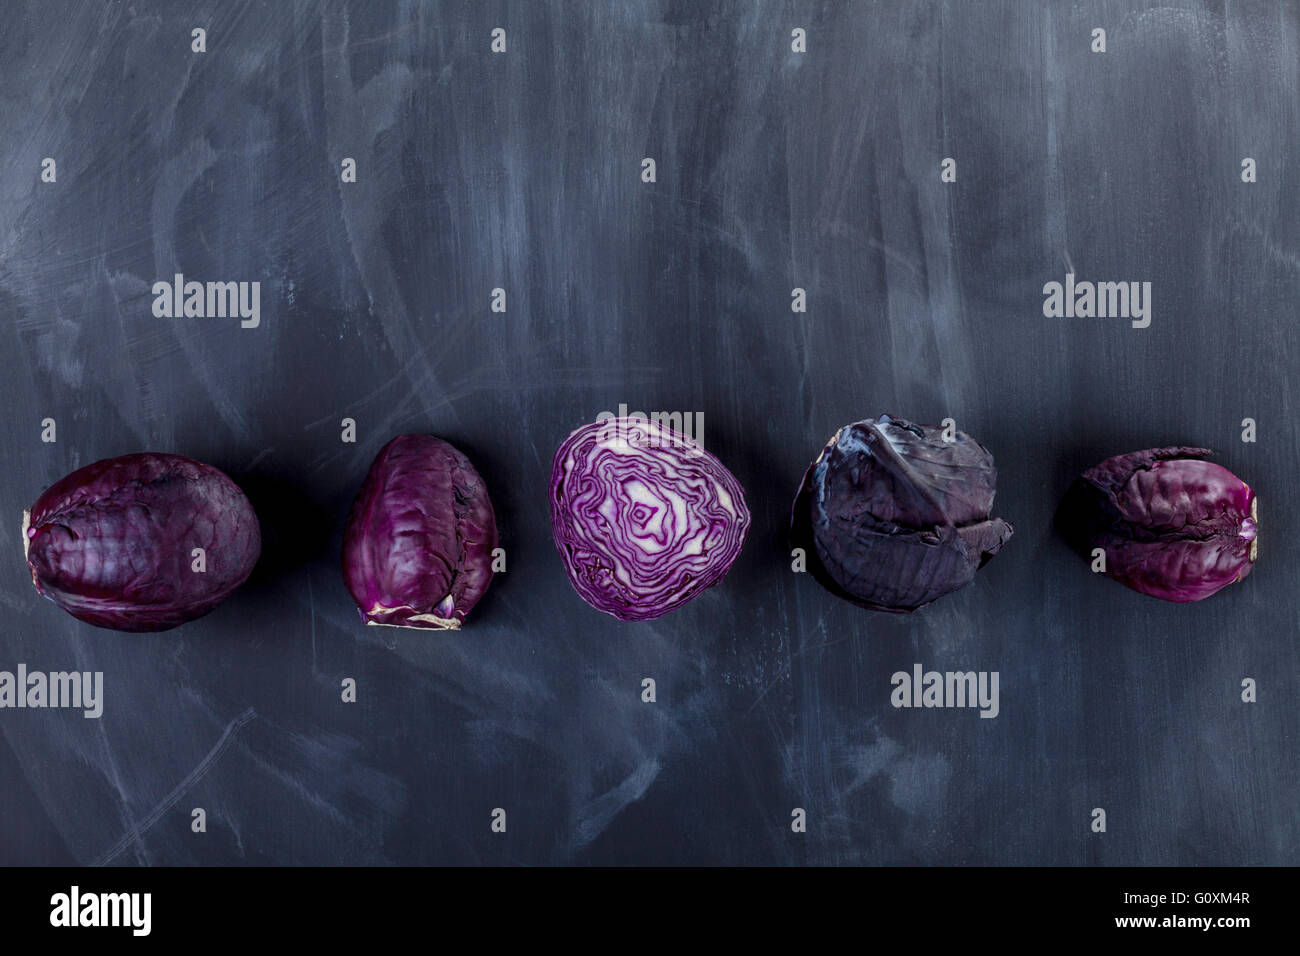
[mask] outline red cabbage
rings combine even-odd
[[[598,421],[575,430],[555,453],[550,488],[553,535],[570,581],[582,599],[595,608],[624,621],[649,621],[682,606],[725,576],[742,548],[751,521],[740,483],[717,458],[688,437],[657,422],[632,416]]]
[[[176,454],[140,453],[97,462],[69,474],[45,491],[23,518],[26,559],[37,591],[78,619],[99,627],[130,632],[164,631],[208,613],[247,579],[261,552],[260,528],[253,508],[239,487],[220,470]],[[202,565],[192,550],[203,548]]]
[[[343,559],[344,578],[365,624],[428,629],[459,629],[492,581],[492,553],[497,545],[497,529],[494,512],[484,482],[466,457],[447,442],[428,435],[405,435],[394,438],[378,453],[357,496],[345,532]]]
[[[810,572],[834,594],[868,609],[899,613],[911,612],[971,582],[979,569],[1006,544],[1014,532],[1009,522],[991,517],[996,485],[996,472],[990,452],[964,432],[957,431],[945,442],[940,426],[921,426],[883,414],[875,421],[866,420],[847,425],[831,438],[804,476],[792,513],[792,541],[807,552]]]
[[[1257,555],[1257,509],[1255,491],[1224,467],[1202,459],[1212,454],[1205,448],[1169,447],[1140,451],[1111,458],[1086,471],[1067,498],[1062,524],[1080,551],[1091,559],[1093,549],[1101,548],[1105,557],[1105,574],[1137,591],[1172,602],[1200,601],[1250,574]]]

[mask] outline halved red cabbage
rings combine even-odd
[[[649,621],[682,606],[725,576],[742,548],[751,519],[740,483],[718,459],[687,436],[657,422],[632,416],[601,420],[576,429],[555,453],[550,488],[553,537],[573,587],[590,606],[624,621]]]

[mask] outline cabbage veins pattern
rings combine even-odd
[[[624,621],[650,620],[678,608],[723,578],[741,549],[751,520],[740,484],[724,465],[690,438],[656,423],[634,418],[601,420],[578,429],[557,450],[552,471],[551,504],[554,539],[574,588],[589,605]]]

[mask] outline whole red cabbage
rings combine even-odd
[[[1249,575],[1258,552],[1256,492],[1226,468],[1203,459],[1212,454],[1209,449],[1178,446],[1145,450],[1113,457],[1086,471],[1067,497],[1063,525],[1075,538],[1076,546],[1091,559],[1093,549],[1101,548],[1105,557],[1105,574],[1137,591],[1172,602],[1196,602]]]
[[[344,579],[366,624],[426,629],[459,629],[492,581],[492,552],[497,546],[497,526],[486,486],[468,459],[449,443],[429,435],[404,435],[394,438],[377,455],[355,500],[345,533],[343,560]]]
[[[253,508],[239,487],[220,470],[176,454],[141,453],[100,461],[73,472],[47,489],[24,515],[24,546],[35,589],[76,618],[99,627],[130,632],[162,631],[207,614],[248,578],[261,552],[260,528]],[[205,552],[200,566],[192,550],[198,547]]]
[[[632,416],[601,420],[576,429],[555,453],[550,486],[553,537],[572,585],[589,605],[626,622],[651,620],[682,606],[725,576],[742,548],[751,521],[740,483],[717,458],[688,437],[655,421]]]
[[[874,421],[864,420],[840,428],[806,472],[792,510],[792,540],[807,552],[810,572],[834,594],[869,609],[898,613],[909,613],[973,581],[976,572],[1004,546],[1014,533],[1010,523],[992,516],[997,474],[990,452],[964,432],[957,431],[946,441],[941,426],[919,425],[884,414]]]

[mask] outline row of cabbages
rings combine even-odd
[[[56,482],[23,517],[24,548],[36,590],[74,616],[95,626],[134,632],[166,630],[208,613],[247,579],[260,555],[259,521],[243,492],[220,470],[177,455],[145,453],[96,462]],[[969,436],[884,415],[845,426],[830,439],[803,478],[792,512],[791,543],[832,593],[869,609],[909,613],[963,586],[1012,538],[1012,525],[992,515],[997,475],[990,452]],[[724,465],[690,438],[640,416],[599,420],[574,431],[556,452],[549,486],[553,536],[572,586],[588,605],[624,621],[648,621],[680,607],[723,578],[742,549],[751,521],[742,486]],[[431,629],[459,629],[492,582],[498,530],[486,486],[469,460],[444,440],[421,434],[394,438],[376,457],[353,505],[342,546],[344,578],[366,624]],[[1198,448],[1172,447],[1116,456],[1085,472],[1062,506],[1066,533],[1098,570],[1141,592],[1171,601],[1197,601],[1248,575],[1257,556],[1255,492]]]

